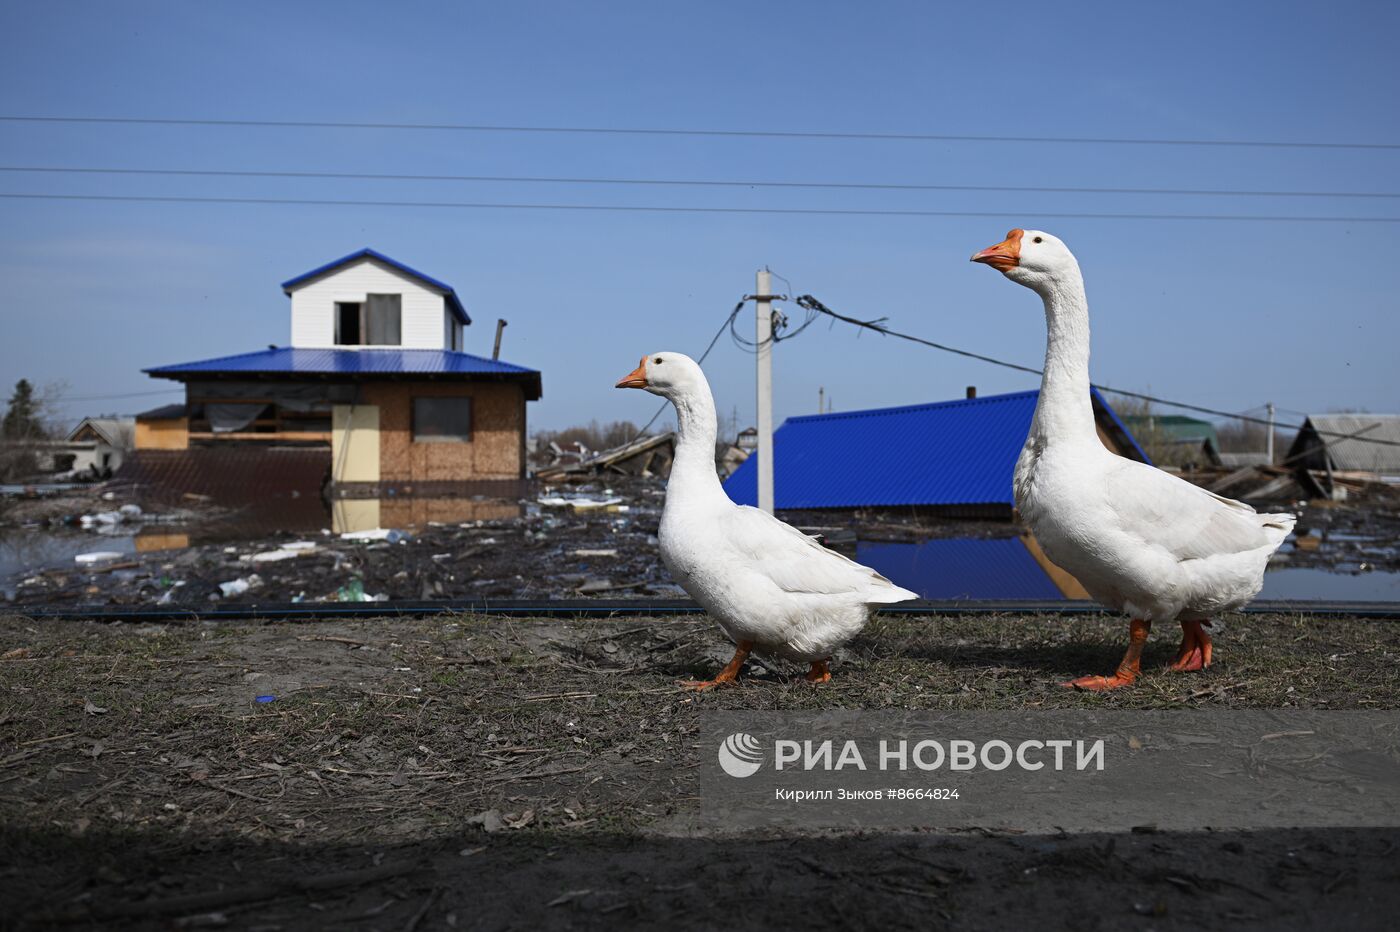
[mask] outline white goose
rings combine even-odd
[[[917,594],[897,586],[874,571],[822,546],[814,539],[758,509],[734,504],[722,489],[715,467],[716,417],[711,390],[699,365],[683,354],[664,352],[643,357],[637,369],[617,383],[617,388],[639,388],[664,397],[675,406],[678,422],[675,455],[668,483],[659,534],[661,557],[674,578],[716,621],[737,647],[733,659],[713,680],[685,682],[687,688],[703,690],[734,681],[752,650],[811,665],[806,678],[814,684],[830,680],[828,661],[834,650],[858,634],[881,605],[917,598]]]
[[[1205,629],[1214,615],[1240,608],[1259,592],[1266,564],[1297,520],[1291,514],[1258,514],[1248,505],[1218,496],[1151,466],[1114,455],[1098,439],[1090,398],[1088,309],[1081,272],[1074,256],[1058,238],[1042,232],[1016,229],[1001,243],[972,255],[972,261],[989,265],[1043,297],[1048,333],[1042,388],[1030,431],[1014,472],[1014,496],[1018,509],[1049,558],[1076,577],[1096,600],[1132,616],[1130,647],[1113,677],[1085,676],[1063,685],[1102,691],[1132,684],[1140,672],[1140,656],[1152,622],[1179,620],[1184,638],[1172,670],[1197,670],[1210,666],[1213,645]]]

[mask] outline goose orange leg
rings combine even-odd
[[[1212,659],[1212,640],[1204,628],[1210,625],[1209,621],[1183,621],[1181,623],[1183,631],[1183,638],[1177,659],[1168,666],[1170,670],[1182,672],[1198,671],[1209,667]]]
[[[806,681],[813,684],[820,684],[829,682],[831,678],[827,660],[812,661],[809,672],[805,676]]]
[[[1132,684],[1140,674],[1140,657],[1148,636],[1151,623],[1145,620],[1135,619],[1131,622],[1130,644],[1124,657],[1113,676],[1085,676],[1060,684],[1066,687],[1083,690],[1104,691],[1120,688]]]
[[[692,680],[688,681],[682,681],[678,684],[684,689],[695,691],[704,691],[728,684],[735,683],[739,673],[753,648],[753,641],[739,641],[736,647],[736,651],[732,659],[713,680],[705,681]]]

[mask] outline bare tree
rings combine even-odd
[[[39,454],[44,447],[59,434],[58,415],[65,386],[55,382],[37,390],[28,379],[20,379],[16,384],[7,405],[3,419],[0,423],[0,479],[11,481],[30,478],[40,471],[41,461]]]

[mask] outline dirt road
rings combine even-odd
[[[1152,640],[1139,686],[1107,697],[1072,693],[1054,684],[1072,674],[1111,669],[1120,651],[1123,625],[1107,618],[881,618],[833,665],[834,682],[816,689],[779,670],[750,667],[744,686],[697,697],[676,690],[673,680],[713,672],[730,651],[704,619],[518,620],[477,617],[262,625],[193,623],[156,627],[0,619],[0,912],[5,927],[305,929],[739,927],[1044,928],[1382,928],[1400,905],[1400,829],[1367,829],[1224,833],[1031,836],[989,832],[677,836],[671,828],[693,794],[695,720],[702,709],[798,709],[1245,708],[1400,708],[1400,631],[1384,622],[1268,616],[1232,619],[1217,641],[1219,663],[1203,675],[1160,672],[1176,646],[1173,631]]]

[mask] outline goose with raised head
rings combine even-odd
[[[713,680],[685,682],[687,688],[703,690],[734,681],[752,650],[811,665],[806,678],[815,683],[830,680],[829,661],[834,651],[860,632],[880,606],[917,598],[917,594],[897,586],[879,574],[827,548],[813,538],[758,509],[734,504],[721,487],[715,464],[717,424],[712,392],[700,366],[686,355],[662,351],[643,357],[637,369],[619,381],[615,387],[642,389],[670,400],[677,413],[677,435],[658,538],[661,555],[670,573],[737,646],[732,660]]]
[[[1130,647],[1113,676],[1085,676],[1063,684],[1081,689],[1108,690],[1131,684],[1140,673],[1140,656],[1153,621],[1180,621],[1184,636],[1172,670],[1196,671],[1212,664],[1212,641],[1206,630],[1215,615],[1242,607],[1260,591],[1268,559],[1289,534],[1297,518],[1290,514],[1260,514],[1244,503],[1224,498],[1151,466],[1112,454],[1098,438],[1091,404],[1089,370],[1090,333],[1087,301],[1079,263],[1063,242],[1047,233],[1015,229],[1000,243],[974,254],[971,260],[1000,270],[1007,278],[1038,293],[1043,300],[1048,334],[1042,387],[1029,433],[1013,474],[1016,507],[1050,560],[1076,577],[1093,598],[1132,617]]]

